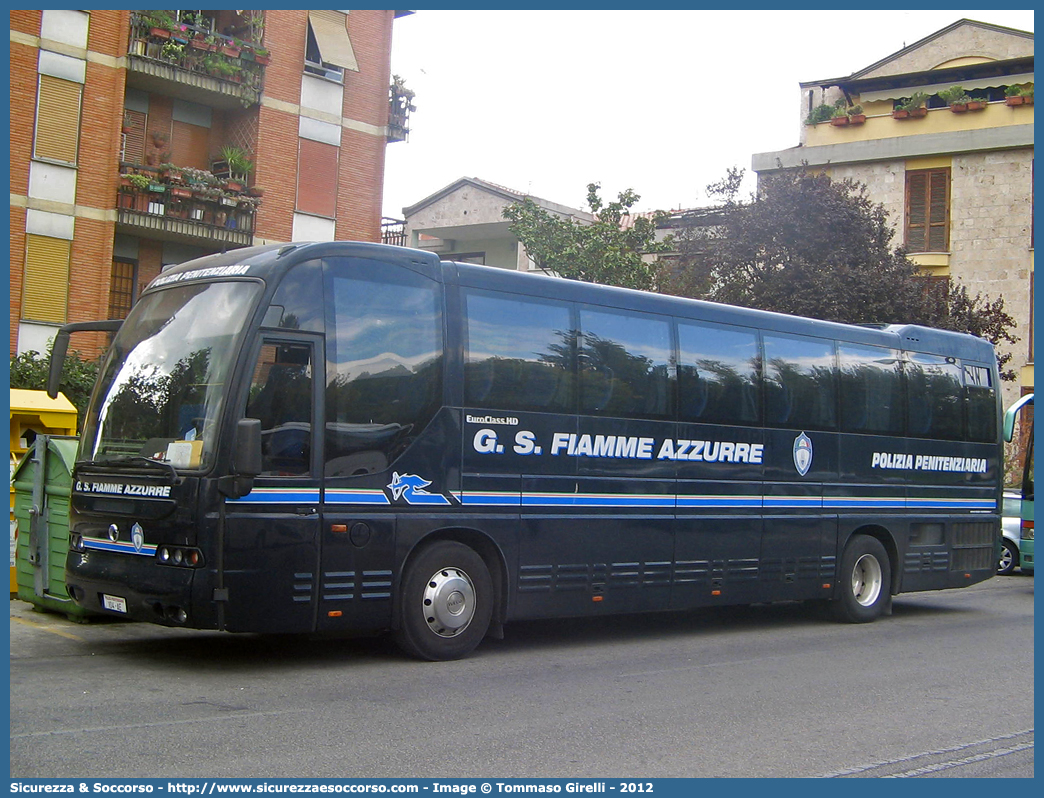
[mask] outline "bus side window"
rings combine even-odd
[[[843,431],[853,433],[886,434],[902,435],[903,431],[902,374],[898,351],[877,347],[843,343],[839,344],[841,413],[841,427]]]
[[[757,384],[759,367],[757,334],[753,331],[737,327],[678,321],[679,352],[678,376],[679,384],[679,418],[684,421],[711,423],[752,425],[758,423],[759,415]]]
[[[246,417],[261,419],[262,439],[262,475],[304,475],[310,472],[311,456],[313,392],[311,346],[306,344],[264,343],[262,347],[250,387]]]
[[[663,419],[673,416],[670,365],[673,360],[669,319],[646,314],[582,307],[580,313],[582,340],[580,352],[581,413],[626,417]]]
[[[766,424],[792,428],[831,430],[837,429],[837,374],[834,342],[822,339],[765,335],[764,339],[765,355],[765,376]]]
[[[467,326],[464,363],[465,384],[464,401],[469,407],[522,411],[575,413],[575,355],[577,336],[573,329],[571,307],[566,303],[489,291],[467,290],[465,296]]]
[[[997,413],[996,394],[991,382],[991,373],[988,368],[964,363],[963,369],[967,411],[967,438],[972,441],[989,442],[995,439],[997,426]]]
[[[951,440],[960,440],[963,436],[963,390],[961,370],[955,359],[909,351],[906,371],[907,389],[907,401],[911,436]]]
[[[442,357],[441,286],[428,278],[405,269],[391,268],[385,263],[359,258],[329,258],[326,269],[328,306],[325,466],[326,477],[349,477],[375,473],[388,468],[424,430],[442,404]]]

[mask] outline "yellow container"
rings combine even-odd
[[[15,515],[15,488],[13,482],[15,469],[25,453],[32,447],[35,437],[40,434],[67,436],[75,436],[77,429],[77,411],[73,404],[61,393],[53,400],[43,390],[10,389],[11,483],[10,521],[11,531],[10,590],[12,597],[17,594],[16,567],[17,535],[18,531]]]

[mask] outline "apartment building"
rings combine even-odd
[[[380,241],[385,146],[406,139],[412,94],[390,76],[393,19],[408,12],[304,10],[14,10],[10,12],[11,112],[11,288],[10,351],[45,351],[56,327],[68,322],[124,317],[143,287],[168,264],[224,250],[268,242],[336,239]],[[77,337],[76,347],[91,354],[104,344],[103,335]]]
[[[839,179],[851,178],[867,185],[872,200],[883,204],[896,229],[896,242],[904,245],[912,259],[932,276],[963,281],[971,293],[1004,298],[1006,311],[1016,319],[1019,342],[1011,349],[1019,383],[1004,386],[1006,404],[1033,390],[1034,229],[1032,225],[1034,156],[1033,97],[1033,33],[963,19],[851,75],[800,83],[800,145],[790,149],[753,155],[753,170],[760,175],[805,164]]]

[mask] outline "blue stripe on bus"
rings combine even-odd
[[[104,539],[85,537],[81,538],[84,549],[142,555],[143,556],[154,556],[157,549],[157,545],[143,545],[140,550],[135,549],[133,543],[120,541],[114,542]]]
[[[389,505],[390,501],[383,490],[373,489],[327,489],[325,496],[326,503],[331,504],[366,505]]]
[[[261,488],[254,488],[250,493],[243,497],[231,501],[235,504],[279,504],[302,503],[317,503],[319,499],[319,488],[309,489]]]
[[[884,509],[979,510],[994,511],[997,506],[994,499],[929,497],[805,496],[699,495],[555,493],[545,492],[524,493],[490,492],[461,492],[453,495],[463,507],[583,507],[594,508],[769,509],[879,510]],[[319,489],[292,490],[271,488],[256,488],[249,495],[232,501],[238,505],[269,505],[320,502]],[[332,505],[363,506],[389,506],[393,503],[381,489],[326,489],[325,502]],[[413,494],[412,506],[445,506],[452,503],[444,494]]]

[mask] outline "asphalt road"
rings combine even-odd
[[[892,616],[868,625],[844,625],[827,620],[811,606],[791,604],[605,619],[510,623],[503,641],[488,640],[466,661],[424,664],[402,657],[386,639],[316,640],[300,637],[238,636],[106,621],[81,624],[11,601],[11,777],[206,777],[619,778],[688,777],[993,777],[1034,775],[1033,577],[1016,574],[961,590],[898,596]]]

